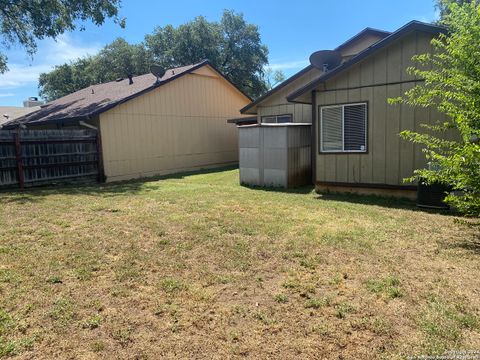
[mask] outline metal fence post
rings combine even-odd
[[[24,187],[24,175],[23,164],[22,153],[20,135],[20,130],[19,130],[14,134],[15,146],[16,159],[17,169],[17,176],[19,184],[19,187],[23,189]]]

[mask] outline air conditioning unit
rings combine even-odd
[[[39,100],[37,97],[29,97],[28,99],[23,102],[24,107],[31,107],[40,106],[44,104],[44,102]]]

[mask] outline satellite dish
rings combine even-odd
[[[154,64],[150,66],[150,72],[157,77],[157,83],[165,74],[166,70],[162,67],[160,65]]]
[[[312,66],[325,72],[330,70],[336,67],[341,64],[342,58],[340,52],[333,50],[322,50],[313,53],[309,59]]]

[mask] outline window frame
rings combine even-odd
[[[289,116],[291,121],[286,123],[293,123],[293,114],[291,113],[284,113],[286,114],[274,115],[269,115],[261,116],[261,123],[270,124],[285,124],[285,122],[278,123],[278,117]],[[275,118],[275,122],[264,122],[264,118]]]
[[[368,119],[368,101],[364,101],[360,102],[348,103],[344,103],[325,105],[318,105],[319,118],[318,135],[319,135],[318,148],[318,153],[321,154],[368,154],[368,148],[369,150],[368,141],[369,122]],[[353,106],[355,105],[365,105],[365,150],[345,150],[344,127],[345,122],[344,117],[344,110],[346,106]],[[342,107],[342,150],[323,150],[323,113],[322,109],[327,108],[333,108],[336,107]]]

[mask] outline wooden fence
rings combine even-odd
[[[23,187],[76,180],[103,180],[103,170],[100,138],[95,130],[18,130],[6,131],[0,130],[0,187],[11,186]]]

